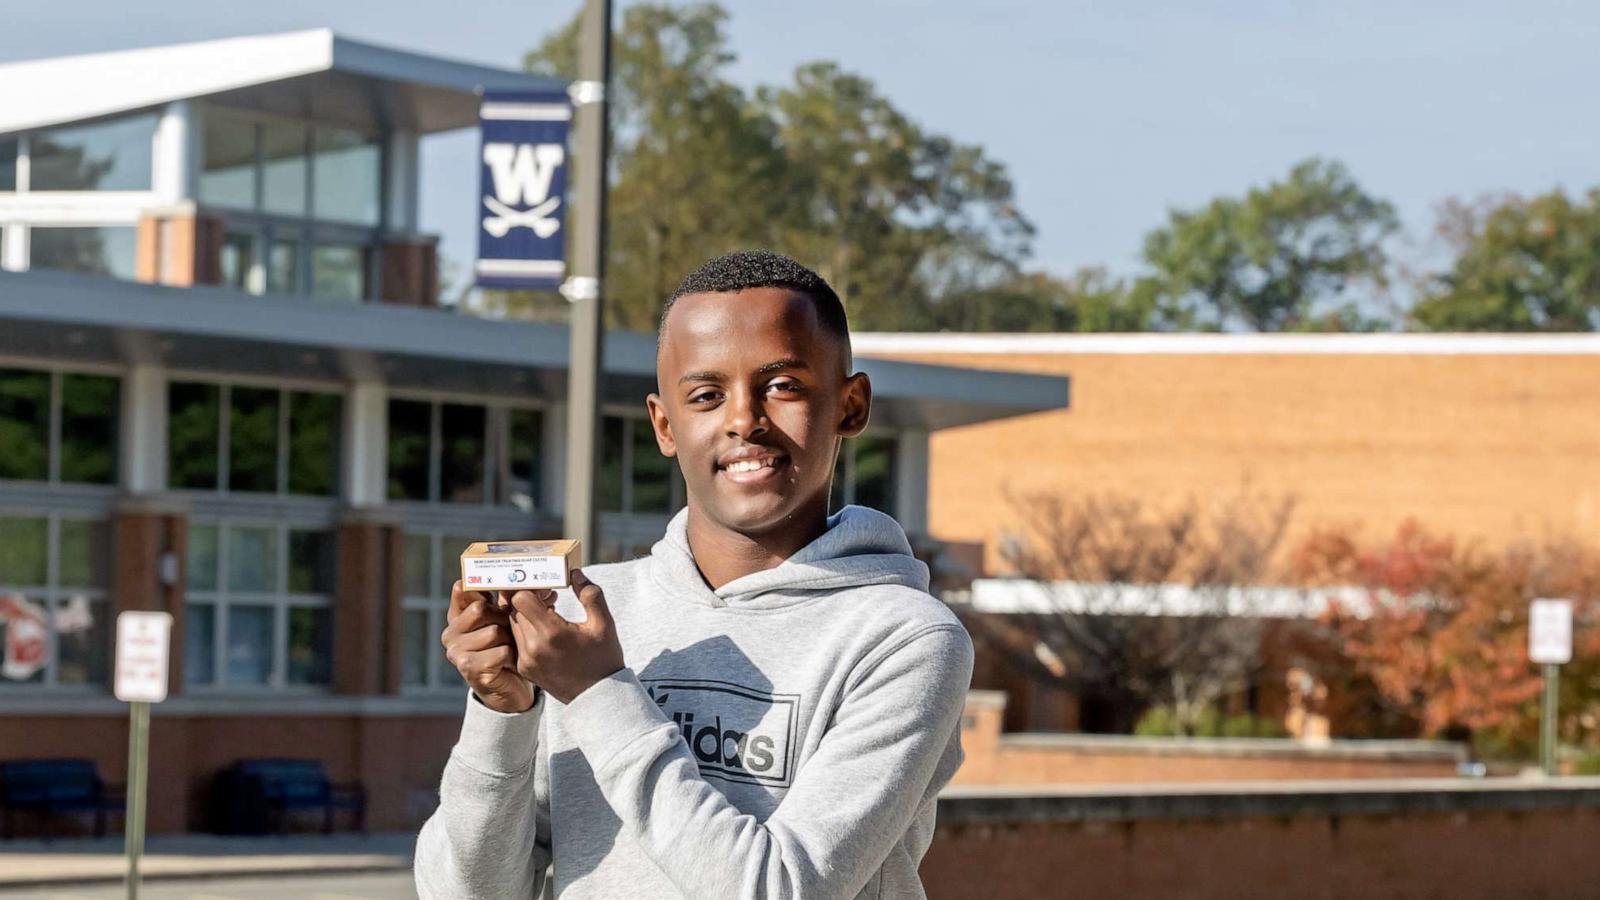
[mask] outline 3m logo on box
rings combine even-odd
[[[554,588],[569,585],[571,569],[577,564],[579,541],[501,541],[473,543],[461,556],[462,583],[478,590],[512,590]]]

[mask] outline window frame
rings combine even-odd
[[[302,518],[267,517],[256,513],[224,513],[196,514],[186,525],[191,531],[197,526],[217,529],[215,588],[197,591],[186,583],[192,560],[185,559],[184,605],[186,619],[194,606],[210,606],[213,611],[212,657],[213,669],[211,681],[191,681],[192,674],[185,668],[183,691],[203,695],[234,694],[294,694],[317,695],[333,693],[333,658],[336,653],[337,571],[327,594],[302,593],[290,591],[290,531],[324,532],[337,550],[338,533],[334,523],[309,521]],[[233,606],[270,607],[273,625],[270,667],[266,684],[231,683],[226,678],[229,612]],[[328,609],[330,614],[329,655],[329,680],[327,684],[292,684],[288,682],[289,614],[293,608]],[[235,590],[229,587],[229,534],[234,529],[268,529],[275,538],[277,591]],[[174,640],[175,652],[182,653],[186,649],[187,633]]]
[[[551,403],[539,399],[493,398],[445,392],[400,390],[390,390],[385,402],[384,490],[386,504],[402,509],[423,510],[477,510],[514,511],[518,514],[542,518],[551,512],[544,496],[535,497],[532,511],[518,510],[514,505],[498,503],[500,488],[496,464],[500,447],[510,448],[510,412],[514,410],[531,410],[540,414],[540,444],[537,458],[543,466],[550,450],[545,444],[551,408]],[[447,404],[474,406],[484,409],[485,427],[483,446],[483,501],[476,503],[453,503],[442,500],[442,406]],[[428,495],[426,499],[389,497],[388,401],[398,401],[429,404]],[[541,495],[546,489],[541,476]]]
[[[114,573],[110,558],[106,563],[107,576],[105,585],[83,588],[62,586],[60,581],[61,551],[60,525],[65,520],[89,522],[106,528],[106,550],[114,557],[116,536],[109,503],[103,509],[79,508],[58,504],[52,508],[0,506],[0,518],[17,519],[44,519],[46,523],[46,580],[44,585],[27,585],[0,583],[0,593],[17,593],[29,601],[41,603],[49,619],[47,660],[43,679],[37,683],[0,680],[0,697],[21,695],[25,693],[59,696],[99,696],[109,694],[109,681],[91,681],[79,684],[63,684],[59,683],[60,643],[55,621],[59,608],[74,596],[84,596],[92,608],[104,617],[108,627],[101,651],[106,654],[105,672],[109,679],[112,669],[111,616],[114,611],[113,590]]]
[[[900,456],[901,437],[896,431],[887,429],[874,429],[870,427],[854,438],[845,438],[842,442],[835,471],[837,495],[840,499],[838,507],[833,509],[830,496],[830,514],[838,511],[845,506],[857,504],[856,455],[858,438],[866,438],[888,442],[890,448],[891,464],[888,487],[891,507],[898,507],[900,500],[898,486],[896,482],[901,463]],[[897,509],[881,510],[892,516],[898,517]]]
[[[345,491],[344,453],[347,441],[345,411],[350,401],[344,386],[322,381],[242,375],[219,377],[215,374],[185,370],[167,371],[163,393],[163,412],[167,430],[164,436],[163,481],[165,489],[184,496],[232,498],[244,503],[267,501],[318,503],[338,503]],[[170,388],[176,383],[209,385],[218,388],[217,483],[209,488],[174,486],[171,481],[170,407]],[[278,394],[277,453],[275,463],[275,490],[268,492],[231,490],[228,485],[231,460],[230,414],[232,391],[235,387],[276,390]],[[340,406],[332,491],[327,494],[289,493],[290,395],[294,393],[330,394],[339,398]]]
[[[33,361],[13,359],[0,355],[0,369],[12,369],[46,374],[50,377],[47,444],[47,476],[45,480],[0,478],[0,489],[28,487],[46,487],[56,491],[88,491],[114,494],[120,489],[123,475],[121,461],[126,437],[123,420],[126,385],[125,371],[114,366],[76,363],[43,365]],[[116,463],[112,481],[106,484],[60,480],[63,419],[64,378],[68,375],[88,375],[114,378],[118,383],[119,402],[115,417],[117,444],[114,452]]]
[[[160,167],[163,153],[161,119],[167,112],[169,104],[158,104],[65,124],[76,126],[147,114],[156,115],[157,124],[152,133],[152,167],[150,187],[139,190],[34,190],[32,184],[32,136],[57,126],[34,128],[8,135],[17,140],[16,181],[14,190],[0,192],[0,269],[25,272],[31,268],[31,230],[35,227],[136,227],[146,211],[169,203],[156,189],[157,171]]]
[[[325,296],[314,293],[314,248],[320,244],[355,244],[363,250],[363,292],[356,302],[369,302],[378,298],[382,242],[392,216],[386,174],[392,165],[390,141],[393,131],[384,127],[369,129],[340,125],[307,117],[245,109],[212,102],[199,103],[199,165],[204,166],[205,118],[217,109],[230,116],[249,120],[255,130],[254,206],[248,209],[209,202],[201,195],[197,184],[195,200],[208,213],[222,220],[227,233],[249,235],[256,241],[256,266],[262,267],[260,276],[247,279],[259,283],[263,289],[250,293],[269,293],[265,267],[274,244],[292,244],[295,248],[295,285],[290,293],[314,297]],[[378,203],[377,221],[373,224],[318,218],[316,206],[316,163],[318,131],[327,128],[361,133],[372,140],[378,151],[377,193]],[[305,161],[304,216],[270,212],[264,208],[265,161],[262,148],[261,127],[272,122],[302,126],[305,130],[303,157]]]

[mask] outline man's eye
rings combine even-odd
[[[781,392],[797,393],[801,390],[801,386],[798,382],[790,381],[780,381],[769,384],[769,390],[775,390]]]
[[[719,392],[712,390],[706,390],[692,394],[689,398],[689,402],[693,403],[710,402],[716,400],[719,396]]]

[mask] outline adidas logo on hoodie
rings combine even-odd
[[[658,706],[678,727],[703,775],[786,788],[792,780],[791,750],[797,725],[798,694],[775,694],[767,690],[722,681],[693,679],[640,679]]]

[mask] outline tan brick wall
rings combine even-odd
[[[1600,541],[1600,355],[1296,354],[1057,354],[1033,355],[914,353],[894,357],[932,363],[1071,376],[1072,409],[935,432],[931,440],[929,507],[930,531],[940,539],[984,541],[993,572],[997,538],[1017,526],[1002,493],[1119,491],[1166,502],[1230,494],[1248,482],[1255,490],[1296,498],[1295,536],[1317,523],[1352,525],[1382,537],[1410,516],[1442,532],[1496,541],[1551,535]]]

